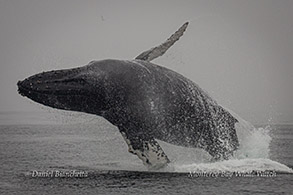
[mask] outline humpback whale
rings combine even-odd
[[[181,146],[201,148],[207,151],[214,160],[228,159],[239,146],[235,125],[239,121],[222,107],[195,83],[177,72],[150,62],[154,59],[162,55],[182,36],[188,25],[186,22],[170,37],[163,43],[140,54],[133,60],[119,60],[109,59],[91,62],[84,66],[76,68],[50,71],[37,74],[18,82],[18,92],[34,101],[47,106],[58,109],[83,112],[100,116],[117,126],[128,146],[128,151],[138,156],[148,169],[159,169],[166,166],[170,161],[157,141],[158,140]]]

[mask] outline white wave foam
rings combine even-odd
[[[282,164],[272,160],[268,159],[258,158],[260,159],[235,159],[217,162],[209,163],[190,164],[182,165],[174,164],[169,167],[169,169],[173,169],[173,171],[178,172],[214,172],[212,173],[219,172],[241,172],[262,171],[273,171],[280,172],[293,173],[293,170],[285,165]]]

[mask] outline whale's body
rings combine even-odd
[[[198,86],[194,82],[175,72],[166,68],[147,62],[139,60],[128,61],[114,60],[104,60],[100,61],[94,61],[83,67],[78,68],[41,73],[31,77],[19,83],[19,92],[33,100],[40,103],[54,108],[84,112],[98,115],[103,117],[119,128],[126,141],[129,141],[130,151],[136,154],[135,150],[144,151],[144,142],[150,142],[159,147],[155,139],[182,146],[189,147],[197,147],[202,148],[209,152],[215,159],[228,158],[231,154],[238,146],[238,142],[235,127],[237,120],[228,112],[219,105],[206,93]],[[161,149],[157,147],[156,152],[161,151],[160,155],[165,156]],[[158,164],[150,162],[145,164]],[[148,158],[147,161],[153,161]]]
[[[163,167],[170,161],[156,140],[161,140],[169,143],[186,147],[204,148],[215,160],[229,158],[239,146],[235,125],[238,121],[226,110],[219,105],[205,92],[196,84],[182,75],[164,67],[154,64],[149,61],[163,54],[183,33],[187,25],[185,24],[164,43],[159,46],[143,53],[135,60],[128,61],[122,60],[109,60],[93,61],[83,67],[45,72],[30,77],[18,83],[19,93],[35,101],[48,106],[59,109],[84,112],[101,116],[118,127],[129,147],[129,152],[136,154],[148,168],[155,169]]]

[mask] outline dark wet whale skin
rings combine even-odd
[[[60,109],[78,111],[99,115],[103,117],[118,127],[121,132],[125,132],[132,137],[137,137],[137,143],[132,143],[133,149],[140,149],[142,146],[140,140],[147,140],[153,138],[161,140],[173,144],[188,147],[197,147],[205,149],[208,152],[216,159],[227,159],[239,146],[234,123],[239,122],[233,116],[214,101],[211,97],[192,81],[177,73],[169,69],[154,64],[149,62],[138,60],[129,61],[117,60],[103,60],[101,61],[94,61],[83,67],[71,69],[46,72],[35,75],[23,81],[18,83],[19,91],[22,95],[26,96],[33,100],[48,106]]]

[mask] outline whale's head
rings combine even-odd
[[[101,114],[105,108],[105,88],[104,81],[105,73],[100,70],[99,66],[94,63],[90,63],[89,65],[78,68],[50,71],[37,74],[27,78],[22,81],[18,81],[18,92],[22,95],[27,97],[34,101],[53,108],[84,112],[94,114]]]

